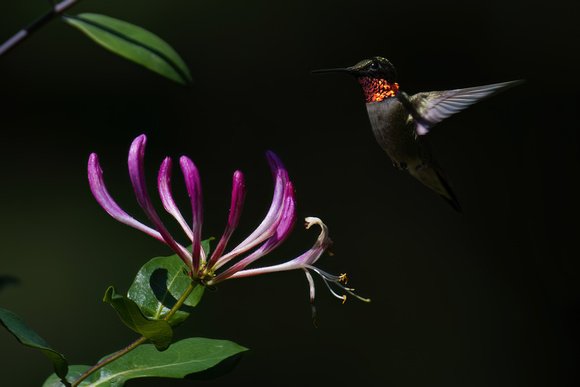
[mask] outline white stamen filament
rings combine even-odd
[[[364,302],[370,302],[371,300],[360,296],[354,293],[354,288],[347,287],[341,283],[347,277],[344,275],[338,276],[328,273],[313,266],[306,265],[307,268],[312,270],[321,276],[330,292],[337,298],[342,300],[346,300],[346,295],[339,295],[331,288],[330,283],[334,283],[334,284],[342,289],[349,294]]]

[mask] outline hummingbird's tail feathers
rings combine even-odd
[[[412,95],[409,99],[414,111],[411,112],[412,116],[416,123],[416,132],[420,135],[424,135],[437,123],[477,102],[524,82],[524,80],[518,80],[475,87],[443,91],[423,92]]]
[[[447,181],[447,179],[438,172],[437,173],[437,174],[441,182],[441,183],[445,189],[447,194],[447,196],[443,195],[439,195],[448,202],[458,214],[463,214],[463,211],[461,205],[460,205],[458,200],[450,186]]]
[[[463,213],[462,207],[460,205],[457,201],[450,199],[444,196],[441,196],[446,202],[450,204],[457,214],[458,214],[462,215]]]
[[[456,196],[455,195],[443,170],[434,158],[432,158],[429,163],[424,163],[418,168],[409,168],[408,172],[422,183],[445,199],[454,209],[458,213],[463,213],[462,209]]]

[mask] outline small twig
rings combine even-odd
[[[81,0],[64,0],[61,2],[54,5],[52,9],[29,26],[26,28],[18,32],[4,43],[0,47],[0,56],[7,52],[48,22]]]

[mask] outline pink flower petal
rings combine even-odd
[[[137,201],[163,238],[166,244],[170,246],[191,269],[191,257],[188,251],[174,240],[163,224],[155,211],[148,194],[146,186],[144,170],[144,154],[146,142],[146,135],[141,135],[134,140],[130,149],[128,161],[130,178],[133,186]]]
[[[193,272],[197,272],[200,267],[200,257],[205,258],[201,245],[201,231],[203,219],[203,210],[201,186],[198,170],[192,161],[184,155],[180,159],[181,168],[185,178],[186,188],[190,198],[193,216],[192,221],[192,250]]]
[[[144,232],[149,235],[165,243],[164,240],[159,232],[141,223],[130,216],[119,207],[107,190],[103,178],[103,172],[98,161],[98,156],[94,152],[90,156],[88,164],[88,178],[90,187],[94,197],[104,210],[115,219],[120,222]]]
[[[249,265],[272,251],[285,241],[292,231],[296,221],[295,204],[294,190],[291,182],[288,181],[286,191],[287,191],[286,198],[282,212],[281,219],[274,235],[267,240],[260,248],[231,267],[223,271],[209,282],[213,284],[217,283],[229,278],[233,278],[235,274]]]
[[[216,270],[235,257],[252,249],[265,241],[274,234],[281,220],[283,205],[287,195],[286,188],[288,181],[288,175],[283,163],[273,152],[269,151],[266,154],[275,182],[275,188],[272,202],[269,210],[265,218],[252,234],[231,251],[218,259],[215,265]]]
[[[244,199],[246,192],[245,183],[243,175],[240,171],[235,171],[233,178],[233,184],[230,211],[227,225],[223,235],[215,249],[207,266],[212,267],[217,262],[224,250],[230,237],[237,226],[240,218]]]
[[[158,187],[161,200],[166,211],[176,219],[190,240],[194,237],[192,231],[179,210],[172,196],[171,187],[171,177],[172,161],[168,156],[161,165],[158,177]]]

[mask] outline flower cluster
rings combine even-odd
[[[130,177],[137,200],[154,227],[154,229],[136,220],[119,207],[107,190],[102,177],[103,173],[95,153],[90,155],[88,166],[88,178],[93,195],[101,206],[114,218],[120,222],[142,231],[168,245],[187,265],[191,279],[203,285],[214,285],[225,280],[281,271],[301,269],[305,272],[310,286],[310,296],[314,314],[314,303],[315,289],[310,270],[320,275],[334,296],[346,301],[346,294],[339,295],[329,285],[334,284],[345,293],[350,294],[364,301],[369,301],[353,293],[353,289],[346,287],[346,275],[336,276],[325,272],[313,266],[325,250],[331,246],[332,242],[329,237],[327,227],[320,219],[312,217],[306,218],[306,229],[317,224],[321,229],[321,233],[312,248],[298,257],[281,264],[256,268],[247,268],[247,266],[269,253],[285,241],[296,223],[295,198],[294,190],[282,161],[271,151],[266,152],[266,156],[274,178],[274,195],[269,211],[259,226],[244,240],[229,252],[224,253],[230,237],[238,224],[246,191],[243,174],[239,171],[234,172],[230,213],[224,233],[211,255],[207,256],[201,246],[201,231],[203,218],[202,195],[199,173],[193,162],[184,155],[179,159],[192,209],[192,221],[190,227],[177,207],[173,198],[170,183],[171,178],[172,162],[171,158],[166,158],[161,165],[158,176],[158,189],[161,200],[166,211],[177,220],[193,246],[190,251],[175,240],[164,226],[152,204],[145,184],[144,161],[146,135],[141,135],[134,140],[130,149],[128,163]],[[231,265],[232,260],[241,256],[243,257]],[[218,270],[230,262],[229,267]]]

